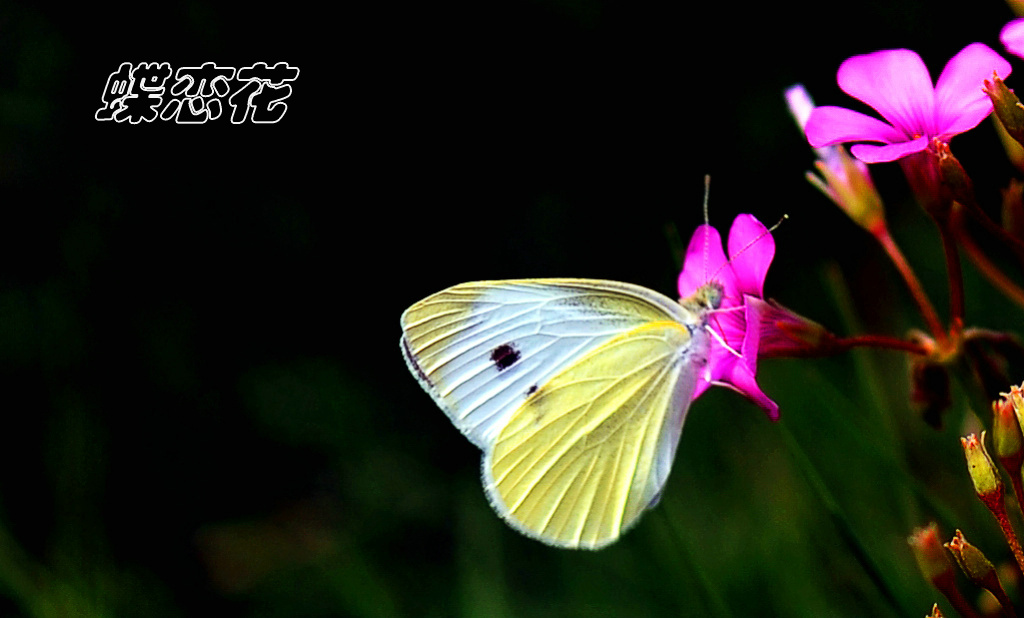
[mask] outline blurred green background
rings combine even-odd
[[[839,332],[901,334],[922,324],[900,282],[875,243],[803,180],[813,156],[785,110],[783,88],[802,80],[820,104],[856,105],[835,86],[835,70],[850,55],[898,46],[916,49],[936,75],[951,56],[973,40],[1000,50],[997,32],[1013,13],[1002,3],[681,3],[598,0],[443,1],[435,3],[282,4],[267,8],[194,2],[48,8],[0,2],[0,482],[0,615],[21,616],[445,616],[918,616],[939,597],[919,576],[904,538],[934,518],[948,537],[956,526],[999,563],[1011,558],[994,523],[972,494],[957,437],[970,429],[962,390],[941,432],[927,427],[909,406],[905,356],[868,351],[824,360],[764,360],[759,383],[781,405],[782,421],[774,424],[737,394],[717,388],[693,404],[663,503],[613,547],[596,553],[555,550],[516,534],[493,514],[479,484],[479,456],[409,375],[399,352],[399,315],[409,304],[452,284],[482,278],[570,276],[628,280],[674,296],[680,246],[700,221],[704,174],[711,174],[711,220],[723,231],[740,211],[771,224],[787,213],[765,294]],[[276,125],[103,124],[92,119],[108,76],[123,62],[235,66],[285,61],[300,69],[285,118]],[[894,164],[872,168],[888,207],[892,230],[944,315],[946,288],[940,245]],[[1012,171],[988,122],[952,143],[992,215]],[[968,324],[1018,332],[1022,315],[967,268]]]

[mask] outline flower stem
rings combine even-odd
[[[1021,470],[1019,467],[1016,471],[1012,470],[1008,470],[1017,503],[1018,511],[1024,514],[1024,485],[1022,485]]]
[[[916,275],[892,237],[887,227],[883,225],[872,230],[873,235],[880,243],[900,273],[909,289],[928,327],[936,341],[943,345],[946,341],[946,333],[935,309]]]
[[[964,249],[968,257],[974,265],[989,282],[1017,305],[1024,308],[1024,290],[1016,284],[987,257],[969,235],[962,224],[962,219],[954,214],[954,220],[951,226],[957,241]]]
[[[1005,538],[1018,564],[1019,574],[1024,574],[1024,552],[1009,519],[1002,496],[1002,492],[1000,489],[998,498],[995,496],[981,496],[982,500],[996,519]]]
[[[963,285],[963,278],[958,249],[948,222],[940,223],[940,235],[942,240],[947,269],[947,275],[949,279],[950,293],[950,331],[956,333],[954,340],[958,336],[963,327],[963,318],[965,311],[965,305]]]
[[[860,335],[855,337],[839,338],[834,341],[834,345],[841,350],[845,350],[858,347],[869,347],[907,352],[920,355],[926,355],[930,352],[923,346],[914,342],[882,335]]]
[[[935,579],[932,583],[946,598],[958,613],[965,618],[980,618],[980,614],[975,610],[965,598],[957,586],[952,571],[951,571]]]
[[[1001,607],[1001,614],[1007,618],[1017,618],[1012,602],[1003,588],[994,572],[993,572],[983,587],[995,596]]]
[[[966,211],[988,231],[996,236],[1010,247],[1019,257],[1024,251],[1024,242],[1015,237],[989,217],[975,200],[969,200],[961,204]],[[956,226],[962,229],[962,223]],[[958,213],[960,209],[953,209]]]

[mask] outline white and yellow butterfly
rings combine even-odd
[[[719,283],[706,283],[692,296],[677,302],[649,289],[621,282],[581,279],[527,279],[462,283],[421,300],[402,314],[402,351],[410,370],[463,434],[483,451],[483,483],[494,510],[517,531],[556,547],[598,549],[613,542],[659,499],[669,473],[698,376],[709,360],[710,336],[706,326],[709,313],[720,306],[723,290]]]

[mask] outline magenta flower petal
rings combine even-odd
[[[816,148],[849,141],[876,141],[890,143],[906,139],[903,133],[879,119],[849,109],[832,106],[821,106],[815,108],[811,113],[804,128],[809,143]]]
[[[737,216],[730,230],[728,242],[728,252],[730,256],[740,292],[756,296],[763,296],[763,283],[775,252],[775,241],[765,226],[750,214],[742,214]]]
[[[926,136],[914,140],[884,145],[882,146],[870,144],[856,144],[851,147],[851,153],[858,159],[866,163],[877,163],[894,161],[908,155],[926,150],[932,139]]]
[[[1000,33],[1000,40],[1009,52],[1020,57],[1024,57],[1024,18],[1020,18],[1008,22],[1002,29]]]
[[[931,79],[927,68],[917,53],[907,49],[893,49],[851,57],[842,63],[837,74],[838,84],[845,92],[871,106],[895,127],[903,130],[908,139],[920,136],[907,133],[906,129],[912,127],[928,134],[934,134],[934,108],[935,104]]]
[[[719,281],[725,289],[726,296],[736,288],[735,276],[730,268],[727,268],[728,263],[722,248],[722,242],[718,230],[711,226],[704,224],[698,227],[691,238],[686,254],[683,268],[678,281],[678,287],[681,298],[685,298],[696,292],[698,288],[713,279]]]
[[[982,89],[984,79],[991,79],[994,71],[1002,80],[1012,72],[1010,64],[989,47],[981,43],[972,43],[962,50],[948,62],[938,80],[935,89],[936,111],[936,123],[939,133],[950,136],[964,132],[978,125],[992,110],[992,102]]]
[[[760,326],[764,312],[763,306],[753,301],[762,300],[752,294],[744,294],[744,311],[745,323],[756,327],[746,329],[740,351],[742,362],[750,369],[751,375],[756,374],[756,363],[760,344],[761,330]]]
[[[737,367],[735,371],[729,376],[729,380],[724,385],[734,389],[752,401],[764,410],[772,420],[778,420],[779,416],[779,410],[778,405],[765,394],[757,384],[753,374],[743,367]]]
[[[703,376],[699,376],[695,387],[693,396],[691,400],[695,400],[701,396],[711,385],[711,381],[707,379]]]
[[[732,371],[732,366],[737,362],[737,357],[730,351],[715,341],[712,345],[705,370],[699,381],[704,383],[704,388],[698,390],[702,393],[709,385],[717,383]]]

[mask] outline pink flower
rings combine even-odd
[[[1000,40],[1009,52],[1019,57],[1024,57],[1024,18],[1020,18],[1011,21],[1004,26],[1000,33]]]
[[[953,136],[977,126],[992,110],[992,102],[982,90],[983,81],[995,72],[1002,79],[1012,71],[1009,63],[984,44],[972,42],[947,63],[934,87],[927,69],[917,53],[905,49],[885,50],[849,58],[838,68],[837,81],[845,92],[874,108],[887,122],[846,108],[825,106],[815,108],[804,127],[809,143],[816,148],[844,142],[881,142],[885,145],[856,144],[850,149],[853,155],[866,163],[889,162],[926,150],[935,137],[946,143]]]
[[[763,282],[775,251],[774,239],[764,225],[751,215],[743,213],[735,219],[730,230],[728,248],[730,259],[726,260],[718,230],[708,225],[700,225],[692,236],[678,283],[680,295],[684,298],[694,294],[701,285],[713,280],[723,285],[723,295],[720,307],[710,316],[709,325],[719,336],[712,339],[709,361],[698,381],[694,396],[698,398],[711,384],[725,386],[739,392],[764,409],[773,420],[778,418],[778,405],[765,395],[755,381],[756,364],[761,334],[761,319],[762,307],[747,300],[763,298]]]

